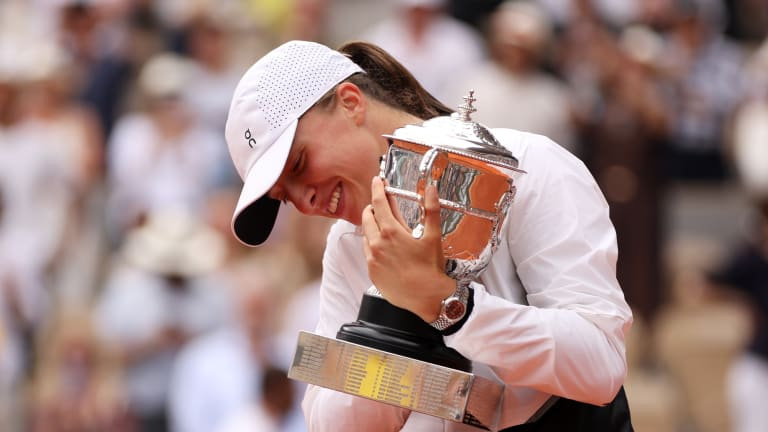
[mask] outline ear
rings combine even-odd
[[[345,82],[337,86],[336,92],[336,96],[339,108],[358,125],[362,124],[364,119],[367,106],[367,101],[365,95],[356,84]]]

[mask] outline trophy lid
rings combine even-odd
[[[436,117],[425,121],[420,124],[412,124],[396,129],[392,135],[384,135],[386,138],[415,143],[463,155],[505,168],[518,171],[518,160],[510,151],[503,147],[485,126],[472,120],[470,115],[478,110],[472,105],[476,100],[474,96],[474,91],[470,90],[468,96],[463,97],[464,103],[458,106],[458,111],[448,116]]]

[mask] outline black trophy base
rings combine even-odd
[[[463,356],[455,350],[445,346],[442,333],[431,326],[416,315],[409,311],[393,305],[381,297],[366,294],[363,297],[357,321],[342,325],[337,334],[337,339],[361,345],[391,353],[470,373],[472,369],[471,361]]]

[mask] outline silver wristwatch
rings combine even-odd
[[[452,295],[444,299],[441,303],[440,313],[437,319],[429,324],[438,330],[442,331],[461,320],[465,315],[467,311],[467,306],[469,294],[469,283],[465,282],[457,281],[456,289]]]

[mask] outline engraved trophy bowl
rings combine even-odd
[[[387,302],[374,286],[363,295],[357,321],[342,325],[334,340],[302,332],[289,377],[488,430],[496,430],[500,412],[503,384],[478,374],[472,362],[445,344],[442,333],[416,315]],[[471,91],[456,113],[400,128],[385,136],[390,144],[380,163],[380,176],[386,180],[386,192],[394,197],[403,219],[415,238],[421,238],[424,228],[424,191],[429,184],[436,185],[441,209],[441,238],[446,261],[446,273],[457,281],[466,282],[476,279],[487,266],[500,241],[507,213],[515,194],[514,180],[522,171],[515,156],[500,144],[486,128],[471,119],[474,97]]]
[[[437,186],[441,209],[441,226],[443,250],[448,261],[446,272],[457,280],[471,280],[477,277],[488,264],[498,244],[509,207],[515,195],[514,179],[522,170],[518,169],[518,161],[512,153],[501,145],[485,127],[471,120],[470,115],[475,110],[472,104],[475,100],[471,91],[457,112],[450,116],[433,118],[418,125],[407,125],[386,136],[390,142],[388,152],[382,160],[380,176],[388,182],[387,192],[395,196],[401,214],[415,237],[420,237],[423,232],[424,213],[423,208],[424,190],[429,183]]]

